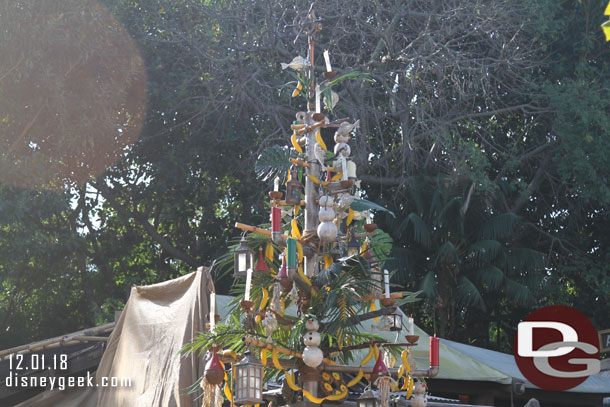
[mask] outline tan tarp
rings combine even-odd
[[[186,355],[179,352],[183,345],[192,341],[199,331],[204,329],[203,322],[209,313],[208,306],[210,288],[213,284],[207,269],[200,268],[196,272],[157,285],[133,287],[127,304],[110,338],[96,374],[98,387],[45,391],[14,407],[195,407],[200,405],[199,393],[189,394],[187,390],[203,373],[203,359],[194,355]],[[130,378],[131,387],[102,387],[102,377]],[[216,296],[217,312],[224,319],[230,308],[231,296]]]
[[[149,286],[140,286],[132,288],[130,298],[111,336],[97,371],[97,380],[100,384],[103,377],[131,378],[131,387],[102,387],[98,387],[98,407],[195,407],[202,402],[197,400],[200,393],[189,394],[187,388],[193,385],[203,373],[203,365],[202,358],[180,353],[181,348],[192,340],[204,327],[205,316],[209,314],[207,299],[209,295],[210,279],[208,271],[200,268],[198,271],[170,281]]]

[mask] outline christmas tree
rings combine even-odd
[[[265,402],[263,383],[270,380],[284,382],[281,397],[284,405],[301,401],[318,404],[356,398],[362,406],[388,406],[391,391],[404,391],[408,400],[413,394],[412,405],[425,405],[424,387],[413,378],[435,376],[438,372],[438,338],[430,338],[430,369],[415,370],[408,350],[416,344],[418,337],[413,334],[413,319],[404,322],[399,307],[415,300],[418,293],[391,292],[391,273],[382,267],[391,250],[391,238],[373,223],[373,212],[385,209],[361,197],[356,165],[351,159],[350,139],[358,136],[359,121],[347,118],[329,119],[339,99],[333,88],[344,80],[366,80],[366,75],[356,72],[338,76],[332,69],[329,52],[323,51],[325,71],[318,79],[315,72],[315,36],[323,27],[312,8],[295,20],[297,41],[306,39],[306,58],[299,55],[281,67],[294,79],[295,87],[292,96],[305,98],[307,110],[296,113],[290,137],[290,148],[276,146],[266,150],[258,159],[256,171],[263,180],[273,180],[273,190],[269,192],[271,225],[254,226],[237,223],[236,227],[243,231],[242,240],[232,255],[234,277],[238,282],[234,309],[227,323],[217,325],[214,294],[211,299],[210,330],[200,334],[189,350],[207,352],[206,370],[201,384],[204,390],[204,406],[220,405],[224,398],[237,405],[257,405]],[[392,344],[373,331],[401,331],[404,325],[410,325],[410,335]],[[322,133],[333,134],[334,146],[329,150]],[[366,351],[362,360],[356,360],[357,351]],[[230,371],[220,362],[231,363]],[[367,332],[366,320],[372,331]]]

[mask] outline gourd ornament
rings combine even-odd
[[[338,233],[338,228],[333,222],[336,215],[333,206],[333,198],[329,196],[325,195],[320,197],[319,203],[320,205],[319,215],[320,223],[317,229],[317,235],[323,243],[328,243],[336,240]]]

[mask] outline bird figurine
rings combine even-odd
[[[339,156],[340,154],[346,157],[347,157],[351,154],[351,150],[350,146],[346,143],[336,143],[334,147],[334,152],[335,156]]]
[[[347,139],[352,130],[353,130],[360,127],[360,124],[358,119],[357,121],[352,124],[348,122],[342,122],[337,130],[335,134],[335,141],[338,142],[347,142]],[[337,138],[346,139],[343,141],[337,141]]]
[[[384,315],[384,316],[380,318],[379,322],[376,324],[371,325],[371,329],[373,330],[386,331],[390,331],[390,329],[392,325],[392,319],[388,315]]]
[[[321,146],[317,143],[316,142],[314,149],[314,154],[316,158],[319,162],[322,168],[325,168],[324,162],[325,156],[325,152]]]
[[[306,67],[311,66],[309,60],[303,58],[299,55],[294,58],[290,63],[281,63],[281,67],[283,71],[284,70],[288,68],[290,68],[296,71],[300,71]]]
[[[273,342],[272,337],[273,333],[278,329],[278,323],[273,312],[271,310],[267,310],[265,314],[265,318],[262,322],[262,324],[265,329],[267,333],[267,343],[271,344]]]

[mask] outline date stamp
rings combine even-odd
[[[9,370],[12,372],[24,372],[29,370],[34,371],[50,369],[60,371],[66,371],[68,368],[68,354],[57,354],[46,356],[42,354],[30,353],[32,354],[11,354],[9,357]]]
[[[63,390],[67,388],[80,387],[131,387],[132,382],[130,377],[101,377],[95,378],[90,371],[70,372],[69,365],[69,358],[67,354],[38,354],[34,353],[26,354],[10,354],[9,359],[9,373],[4,379],[4,385],[9,388],[42,388]]]

